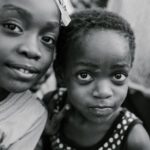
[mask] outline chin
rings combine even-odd
[[[30,89],[31,85],[27,84],[18,84],[20,85],[17,84],[15,85],[13,87],[13,85],[6,88],[4,88],[8,90],[7,91],[14,93],[20,93]]]
[[[7,90],[11,93],[21,93],[29,89],[27,88],[10,88]]]
[[[24,88],[20,89],[10,89],[9,91],[13,93],[21,93],[29,89],[27,88]]]

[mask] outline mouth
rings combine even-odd
[[[96,115],[104,115],[108,114],[112,111],[112,107],[108,106],[93,106],[89,107],[90,112],[91,112]]]
[[[7,64],[7,67],[11,69],[13,71],[19,76],[23,78],[27,78],[27,79],[31,78],[40,73],[40,71],[36,68],[34,66],[28,65],[22,65],[18,64],[20,65],[16,64]]]

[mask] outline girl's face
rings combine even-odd
[[[60,14],[58,9],[55,3],[55,0],[44,0],[40,1],[34,0],[1,0],[0,5],[0,91],[19,92],[29,89],[45,72],[53,60],[53,56],[55,52],[55,44],[59,32]]]
[[[68,89],[68,95],[67,99],[75,109],[77,116],[92,122],[98,123],[104,121],[113,117],[118,113],[120,106],[124,100],[126,96],[128,88],[127,81],[128,76],[131,66],[131,57],[128,42],[123,36],[118,33],[114,31],[104,31],[92,30],[76,43],[72,48],[68,54],[68,58],[67,63],[65,74],[66,81],[66,85]]]

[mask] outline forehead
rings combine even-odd
[[[0,9],[3,11],[7,10],[11,11],[15,11],[16,10],[17,12],[21,12],[21,10],[24,10],[24,12],[28,12],[28,14],[30,14],[31,17],[38,19],[44,22],[46,21],[49,22],[55,22],[59,23],[60,19],[60,13],[54,0],[44,0],[40,1],[34,0],[1,0],[0,3]],[[24,13],[25,16],[27,13]]]
[[[111,30],[103,30],[94,29],[90,30],[87,34],[83,35],[84,37],[81,39],[82,43],[81,41],[82,47],[85,44],[87,44],[87,50],[91,49],[91,52],[93,48],[99,49],[97,50],[101,53],[107,53],[107,52],[112,54],[113,56],[113,53],[119,53],[128,52],[129,50],[129,45],[128,41],[123,34],[117,31]]]
[[[87,62],[87,65],[92,64],[94,64],[98,66],[100,65],[104,65],[107,66],[107,64],[112,65],[118,64],[120,63],[128,65],[130,65],[131,58],[131,54],[129,48],[128,41],[124,36],[117,32],[109,30],[107,31],[91,30],[90,32],[85,35],[82,36],[76,44],[75,44],[73,49],[69,51],[72,51],[72,55],[70,52],[68,56],[70,56],[70,62],[72,58],[74,64],[75,63],[80,64],[80,62]]]

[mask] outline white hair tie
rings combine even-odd
[[[66,6],[63,0],[55,0],[59,9],[61,13],[61,19],[62,25],[66,26],[70,23],[71,19],[67,11]]]

